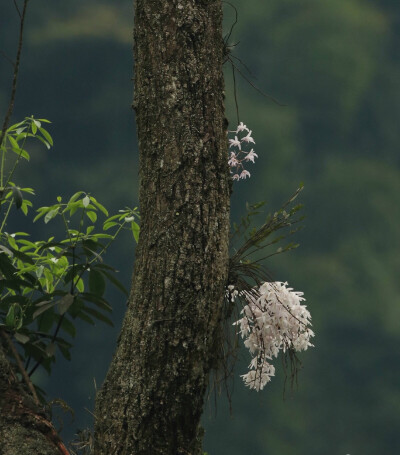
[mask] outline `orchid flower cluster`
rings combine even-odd
[[[269,361],[278,356],[280,351],[286,352],[288,350],[303,351],[312,346],[310,340],[315,334],[309,327],[311,323],[311,316],[305,305],[300,304],[304,300],[302,292],[296,292],[291,288],[287,287],[288,282],[264,282],[259,289],[254,289],[250,292],[244,290],[238,294],[232,286],[228,287],[229,297],[234,300],[238,295],[245,298],[247,303],[242,310],[243,317],[233,324],[239,326],[241,336],[245,339],[244,343],[253,357],[250,363],[248,373],[241,376],[248,387],[257,391],[262,390],[275,374],[275,368]]]
[[[249,152],[248,149],[251,143],[255,144],[255,142],[251,135],[252,131],[247,128],[248,127],[241,122],[240,123],[235,131],[229,131],[229,133],[235,133],[234,139],[229,139],[229,148],[233,148],[234,150],[229,152],[229,158],[228,163],[231,169],[231,171],[234,175],[232,176],[233,180],[245,179],[250,176],[250,172],[244,168],[244,163],[251,161],[253,164],[256,157],[259,158],[252,148]],[[243,145],[246,149],[242,149]]]

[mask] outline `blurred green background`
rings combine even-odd
[[[276,279],[287,280],[297,290],[304,290],[316,334],[315,348],[303,354],[298,388],[283,395],[284,374],[279,369],[273,381],[260,394],[245,389],[238,375],[244,373],[250,357],[243,351],[236,372],[231,416],[227,399],[222,395],[215,408],[212,394],[204,412],[205,448],[210,454],[316,455],[368,455],[400,453],[400,368],[399,364],[400,320],[399,240],[400,210],[400,138],[398,125],[400,117],[400,4],[399,0],[231,0],[238,12],[238,22],[228,42],[237,44],[232,52],[253,72],[249,75],[238,59],[231,59],[259,88],[277,98],[284,106],[280,106],[256,92],[237,72],[236,77],[240,119],[252,129],[259,160],[250,168],[252,179],[235,183],[232,201],[232,219],[242,216],[246,202],[268,201],[267,210],[275,211],[303,181],[306,185],[300,200],[305,204],[306,228],[295,236],[302,246],[295,251],[273,258],[266,264]],[[50,119],[55,146],[50,152],[35,146],[30,165],[21,169],[16,182],[36,189],[35,205],[50,205],[57,195],[67,196],[80,189],[90,192],[113,210],[137,204],[138,160],[134,116],[130,107],[132,98],[132,6],[129,0],[30,1],[14,121],[31,114]],[[94,329],[83,326],[76,339],[72,363],[60,358],[50,379],[43,373],[36,377],[52,398],[63,398],[75,409],[75,421],[63,414],[65,438],[70,439],[76,429],[90,425],[96,384],[99,388],[113,352],[126,301],[122,295],[110,294],[114,309],[115,329],[103,326]],[[17,40],[18,18],[11,0],[0,1],[0,50],[13,57]],[[107,260],[120,270],[120,279],[129,287],[135,248],[129,235],[121,239]],[[13,68],[0,56],[0,112],[5,114]],[[231,63],[226,64],[226,111],[233,129],[236,124]],[[236,17],[232,7],[225,3],[225,33]],[[45,238],[54,228],[36,222],[34,234]],[[28,220],[20,218],[20,229],[30,230]]]

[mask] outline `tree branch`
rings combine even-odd
[[[37,395],[34,387],[23,365],[20,357],[12,341],[7,333],[3,330],[1,330],[1,334],[8,346],[12,354],[16,361],[18,367],[25,382],[32,394],[34,401],[36,405],[41,405]]]
[[[20,26],[18,46],[17,51],[16,58],[14,66],[13,78],[10,99],[8,107],[7,112],[4,119],[0,137],[0,148],[2,145],[5,137],[5,133],[8,127],[11,116],[13,111],[19,70],[20,59],[22,48],[23,39],[24,25],[27,7],[29,0],[24,0],[24,4],[23,9],[21,13],[15,0],[14,1],[15,6],[20,17]]]

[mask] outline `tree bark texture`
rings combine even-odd
[[[6,357],[0,342],[0,455],[68,455],[68,451],[61,441],[43,409],[35,403],[32,397],[27,391],[21,382],[17,378]]]
[[[224,89],[222,69],[223,53],[221,0],[135,0],[134,56],[135,60],[135,107],[140,153],[140,191],[141,229],[129,302],[117,349],[103,386],[98,396],[95,414],[95,455],[179,455],[197,455],[201,453],[201,431],[199,427],[210,370],[215,365],[218,338],[222,330],[221,323],[223,299],[228,270],[229,205],[230,181],[227,159],[227,143],[223,101]]]

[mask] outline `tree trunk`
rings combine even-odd
[[[141,229],[129,302],[117,349],[103,386],[97,397],[95,435],[95,455],[201,454],[201,432],[199,424],[210,371],[216,360],[217,339],[221,332],[221,319],[224,291],[228,270],[229,199],[230,181],[227,160],[227,142],[224,116],[222,63],[223,53],[221,0],[135,0],[134,56],[135,60],[135,107],[140,153],[140,191]]]
[[[68,452],[49,421],[43,409],[35,403],[31,395],[24,389],[23,384],[16,377],[4,353],[0,340],[0,455],[68,455]]]

